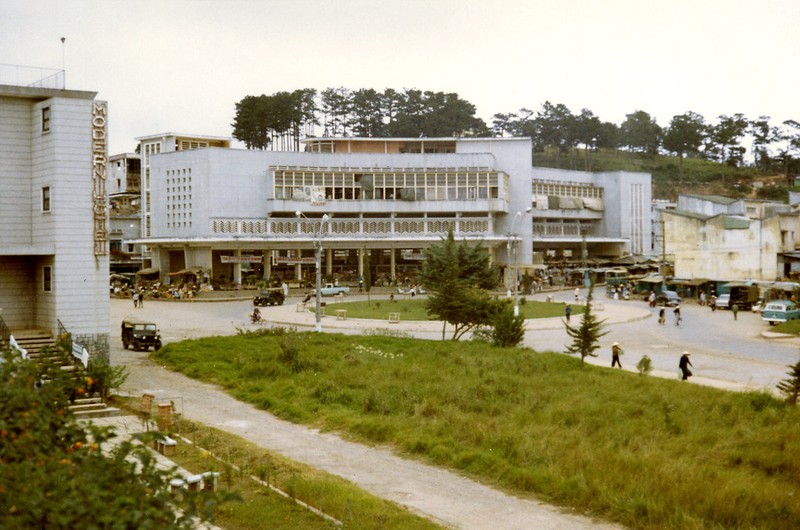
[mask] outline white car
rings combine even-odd
[[[716,308],[721,309],[730,309],[730,295],[726,293],[727,294],[722,294],[717,297],[716,302]]]

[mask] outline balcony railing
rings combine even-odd
[[[533,234],[534,238],[580,238],[583,236],[593,236],[595,231],[593,226],[585,224],[565,222],[563,223],[533,223]]]
[[[446,234],[451,228],[456,236],[484,236],[489,233],[490,221],[489,217],[466,217],[464,218],[426,218],[422,219],[398,218],[331,219],[323,228],[325,237],[386,238]],[[314,237],[320,228],[320,219],[248,219],[218,218],[211,220],[211,234],[216,235],[249,236],[264,237],[275,239],[298,237]]]

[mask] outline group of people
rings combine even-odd
[[[675,325],[680,326],[682,319],[681,310],[680,305],[676,305],[672,311],[675,317]],[[665,325],[666,319],[666,307],[662,306],[659,310],[658,323],[660,325]]]
[[[690,360],[690,354],[688,351],[684,351],[681,356],[678,364],[680,379],[683,380],[687,380],[693,374],[689,368],[693,366]],[[622,368],[620,357],[623,353],[622,349],[619,342],[614,342],[611,347],[612,359],[611,368],[615,367]]]
[[[143,308],[143,303],[145,296],[145,291],[143,287],[138,289],[134,289],[132,297],[134,308]]]

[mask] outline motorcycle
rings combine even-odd
[[[251,323],[256,324],[254,323],[259,323],[263,322],[263,320],[260,314],[261,313],[256,310],[255,310],[249,315],[250,317]]]

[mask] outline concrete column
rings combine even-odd
[[[242,284],[241,263],[235,262],[233,265],[233,280],[235,284],[240,285]],[[233,255],[235,257],[241,257],[241,249],[235,249]]]
[[[333,249],[329,248],[325,248],[325,269],[327,277],[333,275]]]
[[[390,250],[390,273],[391,279],[396,279],[396,265],[395,248],[392,247]]]
[[[271,268],[271,254],[272,254],[271,250],[262,250],[263,258],[263,279],[267,279],[271,277],[272,273]]]
[[[364,273],[364,262],[365,250],[363,247],[358,250],[358,275],[359,277],[363,277]]]

